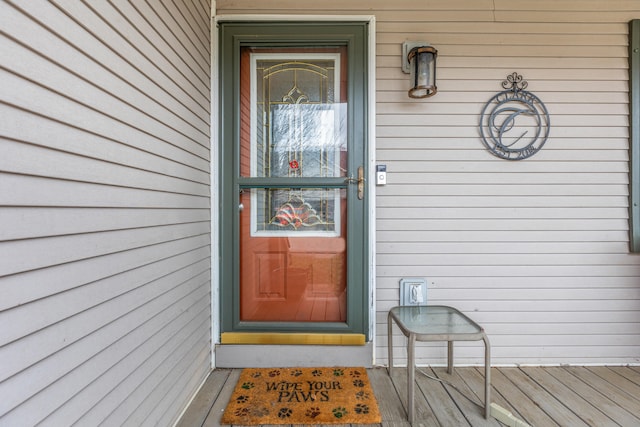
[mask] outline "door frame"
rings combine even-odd
[[[367,288],[367,303],[364,310],[368,310],[366,318],[369,323],[365,327],[369,343],[375,339],[375,279],[376,275],[375,252],[375,182],[374,178],[375,146],[375,16],[360,16],[258,15],[222,15],[214,17],[214,24],[212,28],[212,109],[211,156],[212,198],[211,209],[212,225],[212,289],[211,295],[212,313],[212,344],[220,343],[222,315],[220,308],[221,286],[221,261],[220,252],[222,239],[220,225],[220,214],[223,177],[220,165],[221,154],[219,137],[222,123],[218,104],[222,95],[219,88],[219,60],[218,23],[228,21],[265,23],[279,21],[316,22],[325,24],[347,22],[368,24],[367,39],[367,73],[368,83],[366,87],[367,95],[366,112],[367,122],[366,135],[368,142],[364,158],[368,184],[366,187],[368,203],[365,207],[368,223],[365,233],[368,244],[365,258],[367,273],[367,280],[364,284]],[[212,356],[212,362],[215,367],[215,349]]]

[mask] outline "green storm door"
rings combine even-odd
[[[368,290],[366,192],[366,73],[365,24],[291,24],[221,23],[221,191],[222,196],[221,221],[221,307],[223,342],[237,342],[238,333],[276,333],[353,334],[365,336],[368,326]]]

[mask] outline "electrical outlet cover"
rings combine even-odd
[[[412,305],[419,306],[427,305],[427,280],[424,278],[404,278],[400,280],[400,306],[408,306]]]

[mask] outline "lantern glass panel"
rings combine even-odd
[[[408,56],[408,61],[410,66],[411,84],[408,95],[413,98],[422,98],[431,96],[435,94],[437,90],[435,82],[436,62],[437,50],[428,46],[426,47],[416,47],[411,50]]]

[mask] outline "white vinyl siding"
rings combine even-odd
[[[210,105],[210,1],[99,2],[31,1],[0,1],[0,425],[172,425],[211,368]]]
[[[387,165],[388,185],[376,189],[376,364],[387,363],[386,312],[399,302],[399,280],[404,277],[428,278],[428,304],[453,304],[485,327],[491,341],[493,364],[617,364],[640,363],[640,257],[629,253],[628,202],[628,20],[640,17],[640,2],[628,0],[597,1],[571,0],[445,0],[353,1],[331,0],[306,6],[297,1],[262,1],[258,7],[250,0],[217,0],[217,15],[374,15],[376,19],[376,163]],[[550,139],[539,153],[524,161],[506,161],[490,155],[482,144],[478,128],[479,115],[485,103],[502,88],[500,83],[515,70],[529,83],[528,89],[545,103],[551,117]],[[407,95],[408,76],[401,72],[401,46],[405,40],[423,40],[438,48],[438,94],[425,100],[411,100]],[[419,344],[417,358],[419,364],[444,364],[446,346]],[[482,364],[481,344],[459,344],[455,359],[461,363]],[[403,337],[398,330],[394,338],[398,363],[407,363]]]
[[[378,325],[377,362],[386,361],[386,310],[397,303],[397,282],[402,277],[425,277],[429,280],[428,303],[454,305],[482,324],[491,338],[493,364],[637,363],[640,352],[640,259],[628,253],[628,122],[627,21],[640,12],[640,3],[621,12],[616,10],[632,3],[610,2],[604,12],[599,2],[496,2],[489,17],[481,12],[470,23],[464,14],[439,19],[440,10],[401,20],[378,18],[377,162],[387,164],[390,185],[378,190],[377,207],[377,312]],[[541,152],[526,161],[508,162],[489,155],[480,142],[477,125],[482,105],[501,89],[500,83],[515,70],[529,82],[528,89],[545,103],[551,115],[551,136]],[[412,102],[405,95],[406,79],[398,71],[398,50],[404,39],[428,41],[438,48],[438,94],[429,100]],[[417,363],[445,363],[443,346],[423,345]],[[477,363],[483,354],[476,344],[460,344],[456,356],[460,362]],[[401,334],[393,338],[400,358],[406,357]]]

